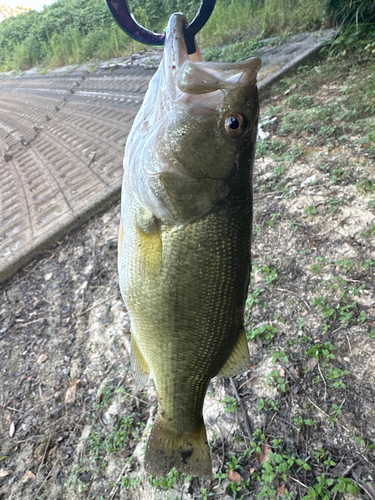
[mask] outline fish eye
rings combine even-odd
[[[233,113],[229,115],[228,115],[225,120],[225,131],[226,131],[228,135],[233,136],[231,137],[237,136],[243,132],[244,126],[244,120],[243,116],[237,113]]]

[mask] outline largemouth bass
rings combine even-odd
[[[251,263],[250,247],[252,218],[252,170],[257,132],[258,106],[256,76],[260,66],[260,59],[253,59],[233,64],[203,62],[198,49],[192,60],[188,57],[183,34],[186,18],[181,14],[173,14],[168,24],[163,59],[152,80],[127,141],[124,160],[124,175],[119,242],[119,270],[121,291],[131,320],[132,364],[141,381],[150,374],[154,381],[158,395],[158,412],[146,447],[145,469],[155,475],[164,475],[174,466],[183,473],[211,478],[211,461],[202,411],[206,391],[211,378],[217,376],[232,376],[247,369],[249,365],[249,354],[243,323]]]

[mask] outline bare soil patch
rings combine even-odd
[[[205,413],[215,476],[212,484],[205,484],[198,478],[181,477],[173,470],[166,479],[149,477],[141,466],[146,424],[155,412],[156,397],[152,384],[138,392],[130,369],[129,320],[118,289],[116,252],[119,204],[68,236],[0,287],[0,500],[120,499],[295,498],[375,498],[375,156],[374,143],[375,75],[373,62],[330,61],[306,68],[273,88],[270,98],[262,104],[262,134],[255,167],[253,270],[248,302],[247,330],[253,362],[247,373],[232,380],[212,381],[206,400]]]

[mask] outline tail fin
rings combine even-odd
[[[192,475],[212,479],[212,469],[210,453],[208,445],[205,427],[203,421],[201,427],[197,433],[181,433],[172,428],[173,427],[162,419],[158,413],[152,428],[147,444],[145,456],[145,467],[146,471],[154,475],[165,475],[174,467],[181,472]]]

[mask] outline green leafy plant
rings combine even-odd
[[[286,378],[280,375],[281,371],[282,370],[275,369],[277,370],[274,370],[266,376],[266,380],[265,384],[266,386],[272,383],[274,385],[275,385],[280,392],[285,393],[287,389],[288,385]]]
[[[224,404],[224,411],[228,413],[232,413],[236,411],[238,406],[236,398],[227,396],[222,399],[222,403]]]
[[[257,406],[257,410],[260,411],[264,411],[266,412],[270,410],[275,411],[279,411],[279,403],[272,399],[266,399],[260,398],[258,403]]]
[[[278,332],[278,329],[273,326],[269,324],[265,324],[260,326],[256,328],[251,328],[250,330],[246,330],[246,334],[248,342],[249,341],[253,341],[256,339],[260,339],[265,341],[268,343],[272,342]]]
[[[334,360],[336,356],[332,352],[337,348],[329,342],[324,343],[317,343],[312,346],[308,349],[306,353],[308,357],[315,357],[318,361],[322,362],[323,367],[324,366],[328,365],[329,361]]]
[[[312,205],[309,206],[303,209],[303,213],[306,215],[310,215],[315,216],[316,214],[316,208]]]
[[[164,477],[155,478],[151,475],[149,475],[149,479],[151,483],[155,488],[170,491],[173,485],[178,481],[180,476],[178,471],[177,471],[175,467],[173,467],[169,473]]]
[[[337,388],[345,389],[346,387],[342,380],[342,377],[350,373],[348,370],[342,370],[338,368],[334,368],[334,369],[330,368],[329,371],[327,378],[330,380],[336,380],[333,384],[334,387]]]
[[[306,427],[316,427],[317,423],[317,421],[312,419],[306,419],[301,416],[300,416],[293,418],[293,420],[297,426],[301,428]]]

